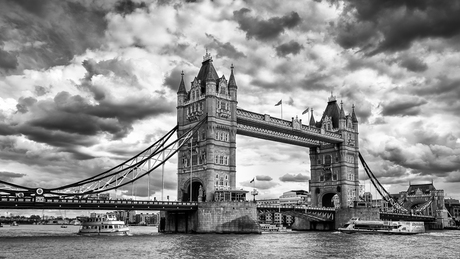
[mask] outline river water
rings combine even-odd
[[[0,258],[131,258],[280,258],[426,258],[460,258],[460,231],[456,230],[446,231],[430,231],[426,233],[410,236],[345,234],[338,232],[294,232],[273,234],[249,235],[223,234],[159,234],[156,227],[130,227],[132,236],[77,236],[79,226],[71,226],[61,229],[59,225],[21,225],[16,227],[6,226],[0,229]]]

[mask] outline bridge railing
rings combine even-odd
[[[435,217],[432,215],[415,214],[407,213],[388,212],[387,212],[381,212],[381,214],[384,214],[398,216],[414,217],[425,218],[430,219]]]
[[[34,197],[21,198],[11,197],[1,197],[0,202],[15,202],[22,203],[20,202],[28,203],[32,202],[43,203],[61,203],[98,204],[119,204],[142,205],[166,205],[175,206],[179,205],[188,206],[197,206],[197,202],[187,202],[165,201],[149,201],[137,200],[115,199],[109,200],[87,199],[67,199],[51,198],[47,197],[42,201],[36,201]]]
[[[337,209],[330,207],[309,207],[301,205],[273,205],[257,204],[257,208],[272,209],[279,209],[277,208],[284,209],[297,209],[317,211],[334,211]]]
[[[238,127],[240,129],[254,132],[268,136],[276,136],[276,137],[290,141],[297,141],[311,144],[312,145],[319,145],[319,141],[310,139],[305,137],[302,137],[285,133],[256,127],[247,125],[243,125],[239,124]]]
[[[264,115],[257,113],[245,110],[238,108],[237,111],[237,116],[256,122],[263,122],[269,124],[275,125],[283,128],[290,129],[294,129],[293,121],[290,121],[277,118],[274,118],[267,114]],[[311,127],[307,125],[301,124],[300,126],[296,126],[299,130],[322,136],[326,136],[337,139],[341,139],[341,134],[335,132],[331,132],[319,129],[315,127]],[[296,125],[298,125],[299,121],[298,120]]]

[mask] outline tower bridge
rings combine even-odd
[[[17,196],[13,199],[0,200],[0,208],[8,208],[12,206],[19,208],[51,208],[98,209],[143,209],[162,210],[166,225],[173,226],[175,231],[220,232],[258,232],[256,225],[257,212],[265,209],[253,203],[244,202],[246,191],[236,190],[236,134],[279,142],[309,149],[311,179],[309,185],[313,207],[324,208],[315,211],[310,209],[301,211],[296,208],[282,208],[287,213],[294,213],[298,217],[320,222],[337,222],[336,208],[347,209],[354,206],[359,194],[358,163],[361,157],[359,153],[359,133],[358,122],[353,105],[351,111],[346,115],[342,101],[339,105],[335,96],[331,95],[328,99],[323,115],[317,121],[312,113],[307,124],[296,117],[286,120],[246,110],[238,107],[238,87],[232,64],[228,81],[224,75],[219,77],[214,67],[211,55],[207,52],[203,59],[200,70],[190,83],[190,88],[186,89],[183,72],[177,93],[177,125],[163,137],[132,158],[104,172],[84,180],[54,188],[31,188],[10,183],[0,180],[0,194]],[[177,203],[165,202],[112,200],[99,202],[86,200],[89,196],[106,192],[114,192],[138,181],[144,181],[149,174],[177,154],[178,158],[177,169],[178,184],[177,191]],[[253,226],[243,230],[238,226]],[[362,161],[367,173],[369,167]],[[395,201],[394,206],[404,207]],[[338,197],[334,205],[332,197]],[[173,134],[178,137],[174,141]]]
[[[269,140],[304,147],[310,149],[311,178],[310,185],[313,206],[333,207],[332,198],[335,194],[339,197],[340,207],[350,207],[357,196],[359,184],[358,177],[358,121],[353,108],[350,114],[346,115],[342,103],[339,107],[335,96],[331,96],[328,100],[326,108],[320,120],[316,121],[312,113],[308,124],[304,124],[297,118],[286,120],[276,118],[267,114],[260,114],[237,107],[238,102],[237,97],[238,86],[235,78],[233,64],[228,81],[224,75],[219,77],[214,67],[211,55],[206,52],[199,73],[191,82],[189,90],[186,89],[183,72],[177,94],[177,108],[178,136],[195,125],[204,117],[208,119],[192,137],[192,145],[184,146],[179,150],[178,177],[178,196],[180,200],[199,201],[198,195],[202,201],[212,201],[214,192],[224,190],[233,191],[236,186],[236,134]]]

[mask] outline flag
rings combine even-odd
[[[254,177],[250,182],[251,183],[253,183],[255,179]]]
[[[282,104],[282,100],[281,100],[276,104],[274,105],[277,106],[278,106]]]
[[[307,107],[302,113],[303,116],[304,114],[309,112],[309,107]]]

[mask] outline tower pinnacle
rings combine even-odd
[[[186,90],[184,82],[184,73],[182,69],[181,76],[182,77],[181,80],[177,94],[178,92],[178,94],[181,93],[186,93]]]
[[[352,121],[353,123],[357,123],[358,122],[355,112],[355,106],[353,103],[352,108]]]
[[[229,79],[228,86],[230,88],[237,88],[237,86],[233,71],[234,70],[234,66],[232,62],[230,69],[231,67],[231,74]]]

